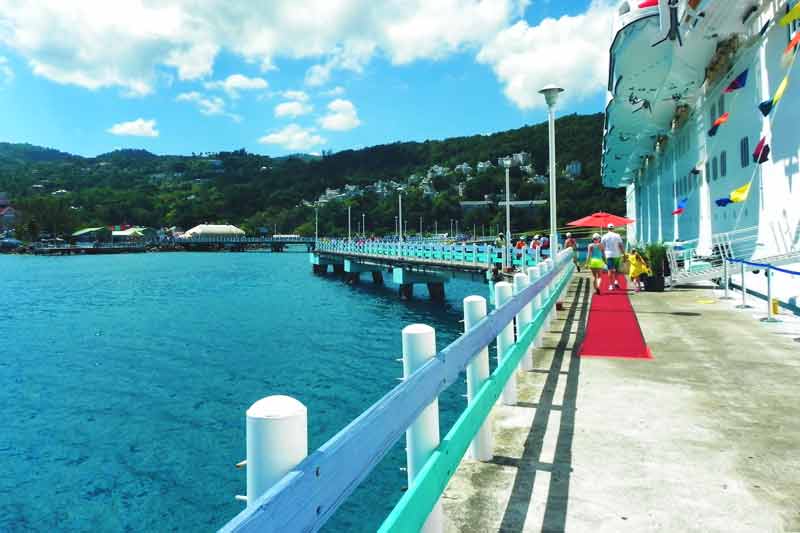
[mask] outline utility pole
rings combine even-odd
[[[399,223],[399,240],[402,241],[403,239],[403,229],[402,206],[402,190],[399,190],[398,195],[398,201]]]
[[[351,207],[352,206],[348,205],[348,241],[352,241],[351,228]]]

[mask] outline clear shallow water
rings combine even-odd
[[[400,302],[395,286],[377,287],[366,281],[353,287],[332,276],[313,277],[306,253],[164,254],[52,258],[0,256],[0,336],[3,342],[0,375],[0,531],[200,531],[217,529],[244,507],[233,495],[245,493],[245,474],[232,466],[245,457],[244,410],[256,400],[270,394],[290,394],[309,407],[310,450],[318,447],[397,383],[402,373],[400,331],[408,323],[423,322],[436,328],[439,349],[460,334],[461,299],[468,294],[486,294],[485,284],[455,281],[448,283],[446,304],[428,302],[425,287],[417,288],[417,301]],[[401,495],[405,480],[402,440],[326,527],[326,531],[374,531]],[[440,399],[442,434],[451,426],[463,406],[464,387],[453,387]]]

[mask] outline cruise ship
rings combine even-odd
[[[629,227],[629,240],[640,244],[663,242],[671,246],[672,282],[719,278],[725,256],[800,272],[800,81],[795,59],[800,38],[799,0],[627,0],[619,3],[611,48],[602,169],[604,186],[626,189],[628,216],[637,222]],[[799,312],[800,276],[774,271],[771,294],[794,312]],[[745,281],[749,290],[766,297],[768,281],[763,269],[748,267]],[[739,272],[739,264],[730,264],[734,272]],[[734,284],[742,283],[740,276],[732,278]]]

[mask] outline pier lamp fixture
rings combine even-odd
[[[403,239],[403,227],[402,204],[402,195],[403,189],[399,187],[398,192],[398,207],[399,221],[398,225],[399,231],[399,240],[402,241]]]
[[[553,258],[558,251],[559,245],[557,238],[556,211],[556,165],[555,142],[555,114],[554,109],[560,94],[565,90],[555,85],[548,85],[538,92],[544,96],[548,108],[549,130],[549,193],[550,215],[550,253]]]
[[[362,213],[362,236],[366,237],[365,220],[365,215],[366,214]]]
[[[314,204],[315,216],[315,246],[318,244],[319,236],[318,211],[318,205]]]
[[[510,181],[509,176],[512,163],[512,157],[507,156],[502,159],[502,164],[505,169],[505,215],[506,221],[505,244],[503,254],[503,262],[506,271],[509,271],[511,267],[508,250],[511,244],[511,233],[510,229],[511,225],[510,220]]]
[[[399,237],[398,226],[398,217],[396,214],[394,218],[395,220],[395,236],[398,237]]]
[[[348,241],[352,241],[351,228],[351,207],[352,206],[348,205]]]

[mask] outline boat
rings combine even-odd
[[[602,177],[605,187],[626,188],[627,216],[637,221],[627,229],[632,244],[667,243],[672,284],[721,279],[736,272],[750,290],[765,297],[768,293],[799,313],[800,278],[790,273],[800,270],[800,110],[800,72],[795,63],[800,36],[800,1],[750,0],[625,0],[618,5],[610,54],[608,88],[603,144]],[[768,292],[765,263],[788,272],[775,271]]]

